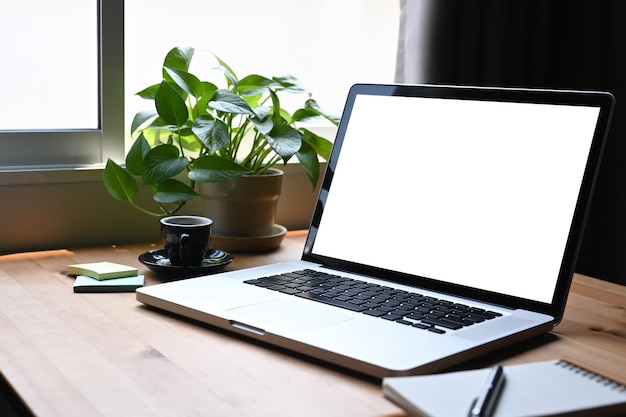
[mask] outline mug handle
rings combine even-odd
[[[180,260],[184,262],[184,260],[189,258],[190,250],[190,246],[189,242],[190,238],[189,234],[185,233],[180,235],[179,256]]]

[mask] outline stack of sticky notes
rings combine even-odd
[[[111,262],[95,262],[80,264],[68,265],[67,270],[68,275],[76,276],[74,287],[74,292],[133,292],[138,288],[144,286],[144,275],[138,275],[138,269],[133,267]]]

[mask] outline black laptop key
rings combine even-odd
[[[268,280],[276,282],[287,282],[291,280],[290,277],[282,275],[275,275],[265,278]]]
[[[425,318],[420,321],[423,323],[448,328],[453,330],[457,330],[463,327],[462,325],[443,319],[435,318]]]
[[[386,305],[393,307],[397,307],[401,306],[402,303],[398,301],[394,300],[388,300],[386,303]]]
[[[447,315],[443,318],[447,321],[452,321],[450,322],[456,323],[462,326],[469,326],[475,324],[475,322],[464,318],[453,315]]]
[[[387,315],[387,313],[383,311],[374,309],[369,309],[362,312],[365,314],[377,317],[381,317],[382,316]]]
[[[414,311],[409,309],[404,309],[398,308],[393,310],[394,313],[404,316],[406,316],[410,314],[415,313]]]
[[[373,302],[371,301],[367,301],[363,304],[362,304],[363,306],[371,309],[378,308],[381,306],[380,303]]]
[[[397,321],[403,319],[403,316],[398,314],[390,313],[388,313],[388,314],[380,316],[380,318],[391,321]]]
[[[286,294],[294,295],[300,293],[300,291],[299,290],[287,287],[283,287],[283,288],[277,290],[279,291]]]
[[[502,316],[500,315],[502,314],[491,311],[481,309],[473,308],[468,309],[469,313],[470,314],[476,317],[480,317],[486,319],[484,320],[489,320],[498,316]]]
[[[332,298],[314,294],[310,293],[299,293],[294,295],[299,297],[332,305],[353,311],[360,312],[368,309],[359,305],[342,301],[336,300]]]
[[[482,322],[486,320],[486,318],[482,316],[479,316],[475,314],[466,314],[468,315],[464,316],[464,319],[469,320],[476,323]]]
[[[290,278],[298,279],[304,274],[300,274],[296,272],[297,273],[288,273],[280,274],[283,276]]]
[[[404,315],[404,317],[414,320],[420,320],[424,318],[425,316],[424,314],[416,312],[414,312]]]
[[[265,288],[275,285],[273,282],[269,281],[265,281],[261,279],[254,279],[252,280],[244,281],[245,283],[253,285],[260,287]]]
[[[434,333],[440,334],[444,334],[445,332],[445,330],[440,329],[436,327],[429,327],[425,330],[427,330]]]

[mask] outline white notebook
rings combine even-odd
[[[492,417],[579,416],[626,416],[626,387],[604,377],[562,360],[552,360],[504,367],[505,383]],[[478,395],[489,374],[490,369],[481,369],[440,374],[402,377],[389,377],[383,379],[383,392],[385,397],[415,416],[440,417],[467,416],[472,402]]]

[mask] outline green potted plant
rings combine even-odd
[[[123,166],[109,159],[104,170],[104,183],[109,193],[116,199],[127,202],[141,211],[154,216],[168,216],[176,213],[191,199],[199,197],[197,183],[223,183],[246,177],[264,177],[281,163],[286,163],[295,155],[313,185],[317,184],[320,172],[319,157],[327,159],[332,146],[331,142],[305,128],[302,124],[321,117],[337,126],[338,118],[324,112],[300,82],[294,76],[272,77],[249,75],[241,78],[223,61],[215,56],[218,66],[213,69],[224,75],[225,86],[221,87],[188,72],[195,49],[177,47],[168,52],[162,68],[162,81],[137,93],[140,97],[153,102],[155,108],[137,113],[132,122],[131,131],[134,141]],[[139,181],[153,191],[158,210],[149,210],[135,203]],[[281,98],[285,93],[305,95],[303,105],[291,113],[281,106]]]

